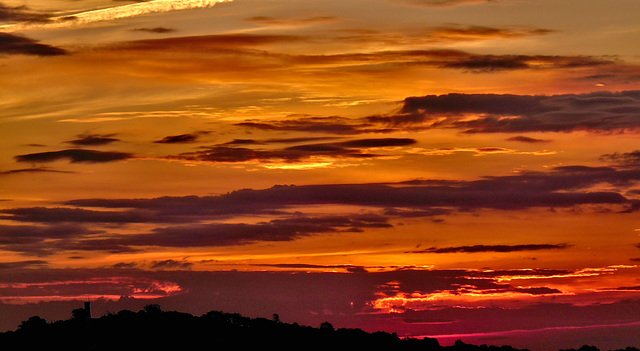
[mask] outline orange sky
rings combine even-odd
[[[35,313],[49,320],[64,319],[81,300],[93,299],[96,311],[137,309],[149,302],[195,314],[218,310],[268,317],[277,312],[284,321],[390,331],[403,336],[437,336],[444,345],[462,341],[547,350],[593,344],[607,350],[640,344],[637,311],[640,306],[640,225],[637,214],[640,197],[640,55],[637,44],[639,3],[625,0],[586,3],[576,0],[546,1],[329,0],[321,2],[281,0],[178,0],[124,1],[0,0],[0,147],[0,309],[5,331]]]

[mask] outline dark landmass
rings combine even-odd
[[[273,349],[278,350],[378,350],[465,351],[527,351],[509,346],[495,346],[466,344],[458,340],[453,346],[441,346],[435,338],[401,338],[395,333],[379,332],[369,333],[359,329],[336,329],[328,322],[323,323],[317,328],[281,322],[277,314],[273,314],[273,319],[245,317],[239,314],[212,311],[200,316],[174,311],[162,311],[158,305],[148,305],[138,312],[123,310],[117,313],[108,313],[98,318],[91,318],[90,311],[81,308],[72,311],[72,319],[50,322],[38,316],[34,316],[22,322],[17,330],[0,333],[0,348],[8,350],[108,350],[113,351],[138,350],[211,350],[224,349],[247,350]],[[577,350],[571,349],[559,351],[601,351],[596,347],[586,345]],[[640,351],[633,346],[620,351]]]

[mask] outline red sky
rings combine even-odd
[[[0,146],[0,296],[1,330],[10,330],[33,314],[49,320],[65,319],[88,298],[93,301],[94,315],[157,303],[165,309],[200,314],[213,310],[268,317],[275,313],[284,321],[316,326],[327,320],[335,326],[396,332],[401,336],[433,336],[445,345],[460,339],[467,343],[507,344],[536,351],[594,345],[606,350],[640,345],[640,224],[637,217],[640,206],[640,55],[637,44],[639,3],[625,0],[603,2],[528,0],[343,0],[339,1],[245,0],[174,0],[128,1],[0,0]]]

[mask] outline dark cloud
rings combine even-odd
[[[546,68],[548,69],[588,67],[613,64],[613,61],[589,57],[555,56],[504,55],[476,55],[470,54],[466,57],[462,57],[458,60],[445,61],[441,63],[441,67],[448,68],[462,69],[477,73],[485,73],[497,71]]]
[[[261,144],[263,143],[253,139],[235,139],[233,140],[225,143],[222,145],[250,145]]]
[[[336,204],[370,206],[403,211],[427,211],[422,213],[428,215],[444,214],[451,210],[470,210],[483,208],[504,209],[521,209],[535,207],[568,207],[584,204],[610,204],[629,205],[630,201],[617,192],[593,192],[586,190],[597,184],[606,183],[618,186],[628,186],[640,182],[640,170],[621,170],[605,167],[568,166],[556,168],[549,172],[525,172],[511,176],[489,177],[472,181],[438,181],[420,180],[401,183],[304,185],[300,186],[277,186],[262,190],[244,189],[217,196],[164,197],[149,199],[89,199],[68,201],[66,205],[87,207],[126,208],[154,211],[161,215],[175,215],[180,214],[217,216],[264,213],[295,206],[323,204]]]
[[[107,152],[94,150],[80,149],[67,149],[58,151],[46,152],[28,154],[15,156],[16,161],[20,162],[43,163],[52,162],[65,159],[73,163],[100,163],[111,162],[129,159],[133,157],[132,154],[121,152]]]
[[[318,141],[329,140],[338,139],[338,137],[301,137],[299,138],[284,138],[268,139],[264,141],[267,143],[296,143],[313,142]]]
[[[539,139],[523,136],[514,136],[516,137],[512,137],[505,140],[510,141],[514,141],[528,143],[543,143],[551,141],[549,140]]]
[[[132,269],[138,267],[138,263],[134,262],[119,262],[110,266],[111,268],[122,269]]]
[[[180,135],[168,136],[156,141],[153,142],[156,143],[164,143],[168,144],[181,143],[191,143],[196,141],[199,135],[195,134],[182,134]]]
[[[25,37],[8,33],[0,33],[0,54],[7,54],[14,55],[19,54],[24,55],[49,56],[66,55],[67,51],[56,47],[44,44],[40,44],[35,40]]]
[[[336,17],[328,16],[321,16],[305,18],[295,19],[279,18],[263,16],[255,16],[253,17],[245,18],[244,21],[267,26],[286,26],[307,25],[338,22],[340,19]]]
[[[24,253],[24,254],[42,256],[49,255],[58,252],[58,245],[71,242],[75,240],[89,235],[102,234],[103,232],[90,229],[80,224],[74,224],[62,223],[44,226],[34,225],[0,225],[0,246],[5,250]]]
[[[277,268],[296,269],[319,269],[326,270],[339,269],[343,269],[351,273],[366,273],[368,272],[366,268],[361,266],[345,265],[326,265],[304,264],[259,264],[255,266],[273,267]]]
[[[348,65],[356,69],[360,69],[365,66],[370,67],[383,64],[388,67],[408,66],[409,65],[422,67],[460,69],[474,73],[488,73],[509,70],[533,69],[540,70],[599,67],[617,67],[620,63],[600,58],[588,56],[557,56],[535,55],[480,55],[457,50],[432,49],[431,50],[395,51],[386,51],[361,54],[315,55],[281,56],[285,60],[299,64],[341,64]],[[342,68],[343,71],[350,68]]]
[[[407,252],[408,253],[473,253],[496,252],[502,253],[526,251],[548,250],[555,249],[566,249],[571,246],[567,244],[522,244],[520,245],[478,245],[468,246],[446,247],[436,248],[438,247],[432,247],[427,249]]]
[[[154,269],[164,269],[162,270],[170,269],[174,269],[187,270],[192,268],[193,267],[193,263],[188,262],[184,261],[178,261],[170,259],[166,260],[158,261],[152,261],[151,264],[151,268]]]
[[[141,40],[126,42],[118,45],[113,49],[142,50],[163,50],[188,51],[192,52],[206,50],[222,50],[229,53],[230,48],[249,47],[279,43],[296,42],[304,39],[303,37],[286,35],[235,34],[220,34],[214,35],[179,37]]]
[[[137,31],[155,33],[161,34],[166,33],[174,32],[177,30],[176,29],[164,27],[154,27],[150,28],[145,27],[141,28],[135,28],[130,30],[133,31]]]
[[[358,134],[376,132],[370,123],[362,123],[346,118],[332,116],[334,117],[312,117],[291,119],[271,122],[257,122],[249,121],[238,123],[235,125],[249,128],[265,130],[284,131],[295,131],[317,133],[327,133],[341,135]]]
[[[5,171],[1,171],[0,174],[1,175],[19,174],[26,173],[74,173],[69,171],[56,170],[47,168],[37,167],[32,167],[34,168],[17,169]]]
[[[196,247],[240,245],[258,242],[281,241],[290,241],[303,237],[323,233],[339,232],[340,230],[352,228],[387,228],[391,226],[384,217],[369,215],[358,215],[353,217],[345,216],[337,216],[315,217],[300,216],[284,219],[276,219],[271,221],[254,224],[236,223],[229,224],[225,223],[201,224],[155,228],[151,234],[128,235],[120,241],[123,245],[138,246]]]
[[[0,210],[0,214],[5,214],[5,216],[0,216],[0,218],[10,219],[15,221],[26,222],[48,223],[63,222],[80,222],[103,223],[141,223],[158,222],[160,223],[184,220],[184,218],[177,219],[173,217],[161,216],[157,216],[153,213],[148,211],[132,210],[120,212],[108,211],[99,211],[76,208],[62,208],[33,207],[27,208],[4,209]]]
[[[228,147],[228,143],[205,148],[200,151],[185,153],[175,156],[169,156],[168,159],[178,159],[192,161],[221,162],[240,162],[255,161],[266,162],[273,161],[296,162],[313,157],[323,156],[337,158],[372,158],[382,156],[381,154],[376,154],[366,151],[372,148],[408,146],[417,142],[413,139],[399,138],[384,138],[380,139],[360,139],[341,142],[327,143],[305,144],[292,146],[281,149],[254,149],[243,147]],[[245,146],[256,142],[248,141],[239,143]]]
[[[317,234],[360,231],[364,228],[389,228],[388,217],[374,214],[366,214],[326,216],[306,216],[301,214],[254,224],[238,223],[218,223],[198,224],[202,219],[212,219],[201,216],[205,211],[196,215],[192,214],[180,216],[175,210],[169,209],[170,217],[185,224],[156,228],[145,234],[114,235],[101,231],[87,229],[84,225],[73,223],[134,223],[147,222],[147,217],[140,218],[130,211],[92,211],[83,209],[41,208],[25,208],[1,211],[8,214],[4,219],[48,224],[49,225],[0,226],[0,245],[6,250],[22,252],[30,254],[46,255],[56,250],[106,251],[111,253],[136,252],[138,246],[183,247],[198,247],[240,245],[263,241],[291,241],[301,237]],[[172,220],[162,219],[162,213],[154,213],[154,223],[169,222]]]
[[[0,2],[0,21],[5,22],[49,22],[51,15],[46,13],[32,11],[28,8],[26,6],[10,7]]]
[[[77,137],[79,138],[66,142],[78,146],[98,146],[105,145],[119,141],[117,138],[113,138],[114,134],[101,135],[97,134],[82,134]]]
[[[538,95],[457,94],[437,95],[406,98],[399,114],[390,116],[373,116],[366,118],[370,122],[380,123],[392,126],[420,126],[424,128],[453,128],[462,129],[468,133],[488,133],[501,132],[510,133],[533,132],[568,132],[580,130],[609,132],[623,130],[636,130],[640,126],[638,117],[640,113],[640,91],[625,91],[621,92],[597,92],[585,94],[571,94],[546,96]],[[468,115],[480,115],[475,119],[468,119]]]
[[[0,262],[0,271],[5,270],[14,269],[37,268],[41,268],[48,265],[48,261],[38,260],[28,260],[26,261],[4,262]]]
[[[605,154],[600,157],[600,160],[624,166],[636,167],[640,166],[640,150],[633,150],[635,151],[624,153],[617,153]]]

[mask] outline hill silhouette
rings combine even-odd
[[[164,311],[157,305],[148,305],[138,312],[125,310],[115,313],[108,313],[98,318],[91,318],[90,313],[82,309],[73,310],[72,319],[49,322],[38,316],[34,316],[22,322],[17,330],[0,333],[0,348],[10,350],[115,350],[119,351],[134,350],[198,350],[235,349],[244,350],[274,348],[278,350],[381,350],[462,351],[526,351],[508,346],[494,346],[466,344],[460,341],[451,346],[441,346],[437,340],[432,338],[400,338],[396,333],[380,332],[369,333],[359,329],[336,329],[328,322],[322,323],[318,328],[280,321],[278,315],[274,314],[272,319],[246,317],[236,313],[212,311],[199,316],[173,311]],[[599,351],[597,347],[584,345],[578,351]],[[628,347],[625,351],[640,351],[636,348]],[[559,351],[577,351],[571,349]]]

